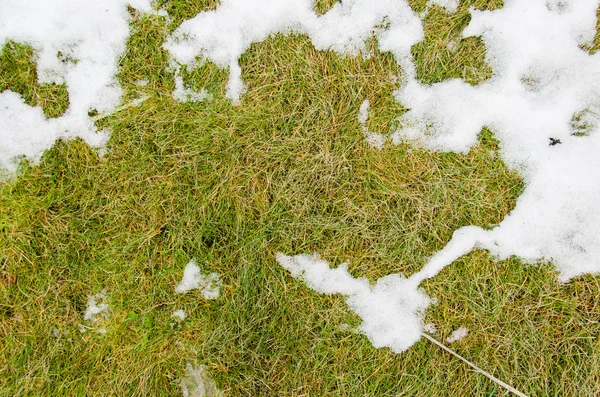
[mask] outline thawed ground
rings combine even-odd
[[[18,319],[28,322],[19,307],[42,293],[29,289],[42,284],[59,298],[40,304],[40,311],[63,313],[65,325],[73,323],[73,312],[86,313],[78,328],[83,338],[110,338],[115,343],[123,327],[131,327],[175,360],[169,368],[181,374],[195,362],[212,363],[216,378],[234,395],[310,394],[389,395],[407,390],[417,394],[496,390],[475,375],[458,376],[453,386],[425,386],[403,379],[380,381],[392,360],[404,360],[394,370],[397,377],[411,365],[418,379],[430,370],[443,381],[448,375],[426,366],[421,336],[432,324],[448,333],[468,324],[469,332],[456,345],[477,338],[480,365],[494,369],[506,342],[513,345],[513,364],[501,373],[526,392],[590,393],[597,383],[597,278],[569,279],[600,273],[600,180],[599,142],[600,60],[594,48],[599,1],[422,2],[351,0],[329,4],[300,0],[227,0],[190,7],[183,2],[111,1],[54,3],[10,0],[0,3],[0,41],[4,44],[0,104],[0,164],[8,178],[2,197],[2,252],[7,346],[23,367],[5,364],[20,391],[65,375],[51,362],[31,381],[21,376],[30,357],[48,353],[24,352],[17,344],[57,349],[76,360],[73,348],[35,341],[42,323],[19,343]],[[139,393],[176,384],[177,375],[120,373],[119,358],[108,351],[90,360],[109,360],[119,375],[107,379],[112,384],[140,382]],[[371,365],[326,346],[340,336],[367,350]],[[518,326],[497,348],[491,331],[509,319],[527,324],[528,333]],[[69,279],[91,284],[87,309],[70,304],[83,300],[70,293]],[[205,303],[183,309],[187,287],[199,289]],[[67,327],[50,330],[56,342],[79,345]],[[194,259],[211,272],[206,280],[194,262],[175,291],[184,264]],[[99,290],[119,307],[97,306],[93,300]],[[164,306],[164,331],[147,317]],[[47,88],[62,108],[43,105]],[[542,354],[522,368],[520,361],[537,348]],[[551,263],[564,285],[547,286],[556,278],[543,263]],[[446,299],[467,300],[469,309],[454,308]],[[557,339],[566,343],[557,360],[552,345]],[[506,270],[481,286],[481,275]],[[361,334],[376,348],[390,348],[381,354],[364,344]],[[147,297],[133,296],[140,281]],[[223,297],[205,282],[218,281]],[[570,334],[559,335],[566,323],[575,327]],[[319,381],[324,367],[334,372]],[[88,312],[107,314],[95,321]],[[307,284],[295,283],[282,269]],[[315,360],[298,359],[305,352]],[[537,369],[547,376],[530,376]]]

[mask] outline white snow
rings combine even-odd
[[[338,330],[342,332],[352,332],[354,331],[349,324],[345,323],[340,323],[338,327]]]
[[[355,279],[348,271],[345,263],[332,270],[328,263],[315,255],[305,255],[287,256],[278,252],[276,256],[277,262],[289,271],[293,277],[301,279],[311,288],[320,293],[345,295],[348,306],[361,317],[363,321],[358,330],[368,337],[374,347],[387,347],[397,353],[404,351],[420,339],[423,331],[428,332],[429,326],[425,327],[423,322],[424,311],[433,301],[418,287],[422,281],[434,276],[446,266],[461,256],[471,251],[474,247],[487,242],[484,229],[472,226],[462,228],[454,232],[452,239],[444,248],[435,254],[421,271],[408,278],[400,274],[391,274],[381,278],[372,286],[366,278]]]
[[[423,331],[429,334],[433,335],[437,333],[438,332],[437,328],[434,323],[428,323],[423,325]]]
[[[196,289],[200,290],[204,298],[208,300],[213,300],[218,298],[220,294],[220,286],[222,282],[219,274],[215,272],[210,273],[206,275],[201,273],[201,270],[193,258],[185,267],[183,278],[179,284],[174,290],[178,293],[185,293],[192,289]]]
[[[362,130],[368,144],[372,147],[378,149],[382,149],[386,141],[386,137],[382,134],[368,131],[366,124],[368,120],[368,112],[370,104],[369,100],[367,98],[361,105],[359,109],[359,113],[358,118]]]
[[[173,317],[180,322],[184,320],[186,317],[185,311],[181,309],[174,311],[171,316]]]
[[[315,255],[299,255],[291,257],[279,253],[276,258],[279,264],[288,270],[293,276],[301,279],[311,288],[318,292],[328,294],[341,294],[345,296],[347,305],[363,319],[362,324],[358,327],[358,331],[366,335],[375,347],[389,347],[396,352],[402,352],[421,338],[422,314],[429,304],[429,298],[418,287],[416,283],[397,274],[382,277],[372,286],[366,278],[355,279],[349,274],[347,264],[342,264],[336,268],[330,268],[328,263]]]
[[[459,5],[459,1],[457,0],[431,0],[428,2],[428,6],[437,5],[441,6],[443,8],[449,13],[455,12],[457,9]]]
[[[597,124],[589,117],[589,136],[581,137],[572,136],[571,117],[589,108],[591,116],[600,102],[600,56],[587,54],[579,46],[592,40],[595,30],[597,0],[549,2],[544,0],[506,1],[503,8],[495,11],[472,11],[472,20],[463,35],[481,35],[487,47],[487,60],[494,70],[494,77],[475,88],[458,79],[424,87],[412,79],[398,91],[398,100],[412,109],[400,119],[404,126],[394,134],[394,141],[408,139],[434,150],[467,151],[476,141],[478,133],[485,124],[501,139],[501,157],[524,176],[527,185],[514,210],[495,230],[485,234],[490,241],[483,246],[501,258],[516,255],[528,261],[551,260],[560,272],[563,280],[585,273],[598,273],[600,269],[600,212],[596,208],[600,193],[600,137]],[[549,138],[559,139],[563,143],[550,147]],[[427,123],[434,127],[425,133]]]
[[[0,4],[0,47],[11,41],[29,44],[36,52],[37,69],[40,83],[66,83],[70,105],[63,117],[46,120],[41,110],[24,104],[17,94],[9,92],[0,93],[0,167],[12,171],[16,169],[15,156],[24,155],[34,161],[59,138],[81,137],[92,146],[103,146],[108,136],[103,132],[97,133],[95,126],[88,116],[88,111],[108,112],[118,105],[121,97],[121,90],[115,77],[119,58],[125,49],[125,43],[129,33],[127,3],[141,10],[151,11],[149,0],[91,0],[84,3],[78,0],[2,0]]]
[[[97,294],[89,296],[86,310],[84,314],[84,320],[94,321],[101,316],[106,318],[108,315],[108,311],[109,307],[106,301],[106,290],[104,290]]]
[[[205,365],[193,365],[189,363],[186,366],[186,376],[180,380],[182,391],[184,397],[219,397],[224,394],[218,390],[216,384],[211,375],[206,369]]]
[[[262,41],[274,33],[281,32],[285,33],[296,32],[308,35],[317,49],[329,49],[343,53],[358,54],[361,50],[365,51],[365,41],[377,30],[381,45],[384,49],[393,48],[398,57],[409,59],[411,46],[423,38],[423,31],[420,19],[412,11],[404,0],[347,0],[335,4],[332,9],[322,16],[317,16],[313,9],[313,0],[222,0],[217,10],[202,12],[195,17],[182,23],[164,45],[178,63],[192,67],[196,64],[198,56],[205,58],[224,68],[229,68],[228,96],[236,104],[245,90],[241,77],[241,69],[238,61],[240,57],[253,43]],[[383,21],[389,25],[388,29],[376,29]]]
[[[40,107],[33,107],[26,105],[20,95],[11,91],[5,91],[0,94],[0,167],[11,172],[15,170],[18,164],[16,160],[20,155],[36,161],[46,149],[50,148],[58,138],[69,138],[77,135],[85,139],[88,144],[95,147],[100,147],[104,145],[109,136],[104,132],[93,132],[93,123],[87,119],[76,120],[71,117],[64,116],[56,119],[46,119]],[[78,128],[70,129],[79,121],[83,122]]]
[[[446,340],[447,343],[452,343],[458,341],[462,339],[468,335],[468,329],[464,327],[459,327],[451,333],[451,334]]]
[[[199,91],[195,91],[189,88],[185,87],[182,77],[176,75],[175,80],[176,88],[172,94],[175,99],[180,102],[200,102],[206,99],[210,99],[210,94],[206,89],[202,89]]]

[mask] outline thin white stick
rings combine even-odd
[[[500,380],[477,366],[473,363],[452,350],[434,338],[427,334],[422,335],[431,342],[458,358],[473,368],[478,372],[489,378],[491,380],[502,387],[520,397],[527,397],[527,396],[513,387]]]

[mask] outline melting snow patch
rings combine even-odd
[[[105,133],[97,134],[94,124],[87,115],[92,108],[100,112],[109,112],[118,105],[121,97],[121,90],[115,77],[119,60],[125,49],[125,44],[130,32],[128,24],[129,16],[127,9],[128,4],[143,11],[151,11],[149,0],[112,0],[79,2],[71,0],[40,1],[26,0],[2,0],[0,4],[0,47],[11,41],[28,44],[35,49],[39,83],[66,83],[70,106],[62,117],[47,120],[39,107],[31,107],[23,103],[20,95],[8,91],[0,95],[0,167],[12,171],[16,170],[15,156],[24,155],[35,160],[59,138],[81,137],[92,146],[103,146],[107,138]]]
[[[464,327],[459,327],[458,329],[454,330],[448,338],[446,338],[446,342],[448,343],[452,343],[460,340],[465,337],[468,333],[468,329]]]
[[[317,49],[334,51],[356,55],[366,49],[365,42],[376,32],[382,50],[392,50],[396,56],[406,60],[406,65],[410,64],[410,47],[424,37],[421,21],[405,1],[391,0],[350,0],[336,3],[331,10],[321,16],[317,16],[313,9],[313,0],[222,0],[217,9],[200,13],[195,17],[182,23],[164,45],[176,62],[182,65],[195,66],[198,56],[206,58],[222,68],[229,68],[229,78],[227,96],[237,103],[245,90],[241,77],[241,69],[238,61],[241,55],[255,42],[263,41],[272,34],[279,32],[287,33],[296,32],[308,35]],[[376,29],[385,22],[388,29]]]
[[[515,255],[532,262],[542,259],[553,261],[565,281],[582,273],[600,273],[600,213],[597,209],[600,192],[600,135],[591,110],[600,103],[600,54],[590,55],[581,49],[581,45],[591,42],[595,32],[597,0],[563,1],[530,0],[505,2],[504,7],[494,11],[472,11],[472,18],[463,36],[481,36],[486,44],[487,62],[493,67],[494,77],[476,87],[459,80],[451,80],[430,86],[421,85],[413,78],[398,91],[397,99],[411,109],[399,119],[405,127],[394,134],[393,141],[414,140],[433,150],[467,151],[476,141],[477,135],[483,126],[489,125],[501,142],[501,157],[525,177],[526,188],[513,211],[489,236],[495,243],[485,247],[502,259]],[[573,129],[586,128],[585,136],[575,136]],[[549,138],[561,141],[562,145],[549,145]],[[584,126],[572,124],[578,117]]]
[[[438,5],[444,8],[447,12],[451,13],[456,11],[460,2],[457,0],[430,0],[427,6]]]
[[[33,160],[38,160],[43,151],[51,147],[58,138],[64,138],[72,136],[69,127],[71,121],[66,120],[66,116],[56,119],[46,119],[41,107],[32,107],[26,104],[20,95],[11,91],[5,91],[0,94],[0,144],[0,167],[12,172],[16,170],[18,163],[17,158],[21,155]],[[93,124],[91,121],[86,121],[83,129],[76,128],[78,135],[85,139],[91,146],[98,147],[103,146],[109,137],[106,133],[87,133]]]
[[[88,297],[88,302],[85,314],[84,315],[84,320],[94,321],[100,316],[107,318],[108,316],[108,310],[109,306],[106,302],[106,290],[103,290],[101,293],[94,295]]]
[[[429,333],[427,334],[435,335],[437,332],[438,331],[436,326],[432,323],[428,323],[423,326],[423,331]]]
[[[288,270],[293,276],[302,280],[310,287],[318,292],[328,294],[341,294],[346,296],[346,301],[349,307],[363,319],[362,324],[358,327],[358,331],[366,335],[375,347],[388,347],[397,353],[404,351],[421,338],[421,332],[423,312],[429,303],[428,297],[418,288],[418,284],[397,274],[393,274],[380,279],[372,286],[366,278],[355,279],[348,271],[347,264],[342,264],[336,268],[330,268],[329,264],[315,255],[299,255],[291,257],[279,253],[276,258],[279,264]]]
[[[382,149],[385,143],[386,138],[381,134],[368,131],[366,124],[368,120],[368,112],[370,104],[367,98],[361,105],[359,109],[359,113],[358,118],[361,128],[366,139],[370,146],[377,149]]]
[[[185,293],[190,290],[195,289],[199,289],[206,300],[213,300],[218,298],[220,294],[220,286],[222,283],[221,279],[218,273],[214,272],[207,275],[202,274],[200,267],[196,264],[195,260],[191,260],[185,268],[183,277],[179,285],[174,289],[178,293]]]
[[[186,317],[185,311],[180,309],[181,310],[177,310],[172,313],[172,317],[173,317],[179,322],[183,321]]]
[[[350,327],[350,325],[346,323],[342,323],[338,325],[338,330],[342,332],[346,332],[353,331],[352,327]]]
[[[199,91],[195,91],[191,89],[185,87],[182,77],[176,75],[175,79],[176,89],[172,94],[175,99],[180,102],[200,102],[206,99],[210,99],[211,97],[210,93],[206,89],[202,89]]]
[[[434,255],[422,270],[407,279],[400,274],[392,274],[381,278],[372,284],[365,278],[354,278],[348,271],[347,265],[343,264],[335,268],[330,268],[329,264],[315,255],[305,255],[287,256],[278,252],[276,256],[277,262],[289,271],[293,277],[303,280],[309,287],[318,292],[328,294],[340,294],[346,296],[346,302],[350,308],[362,318],[363,322],[357,330],[366,335],[375,347],[388,347],[397,353],[404,351],[421,338],[424,328],[423,321],[424,311],[432,302],[419,287],[422,281],[436,275],[446,266],[475,247],[489,245],[490,241],[483,229],[471,226],[462,228],[455,232],[451,240],[444,248]]]
[[[204,365],[192,366],[189,362],[186,366],[186,376],[180,382],[183,394],[184,397],[219,397],[223,395],[218,389],[210,373],[206,369]]]

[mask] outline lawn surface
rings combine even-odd
[[[387,134],[405,109],[392,98],[403,74],[390,54],[378,52],[375,42],[364,57],[346,57],[318,50],[302,35],[277,35],[252,46],[240,61],[247,90],[236,107],[225,96],[228,73],[207,62],[183,73],[187,87],[208,90],[210,98],[198,103],[179,103],[173,99],[174,80],[162,42],[182,21],[217,5],[217,1],[162,1],[172,20],[132,12],[132,34],[118,74],[126,103],[145,94],[150,97],[138,107],[127,108],[96,122],[112,134],[103,157],[80,140],[57,142],[36,166],[23,162],[17,178],[0,184],[0,395],[101,395],[132,396],[181,395],[180,381],[188,363],[205,365],[225,396],[415,396],[506,395],[505,391],[424,339],[403,354],[373,348],[365,337],[350,330],[361,321],[345,307],[342,297],[319,295],[291,276],[275,262],[275,253],[295,254],[316,252],[335,265],[349,260],[351,274],[373,280],[391,273],[414,274],[462,225],[495,226],[511,211],[524,185],[519,177],[502,163],[492,131],[482,130],[478,144],[468,154],[432,153],[402,144],[375,150],[368,146],[358,120],[359,107],[366,98],[371,102],[368,130]],[[588,396],[600,394],[600,278],[585,276],[560,285],[550,264],[526,265],[515,259],[497,262],[478,250],[452,264],[423,286],[438,302],[428,310],[426,321],[436,324],[440,341],[462,325],[470,334],[450,347],[527,395]],[[465,1],[452,16],[436,6],[425,18],[425,40],[412,48],[419,80],[429,84],[457,77],[477,85],[494,73],[485,63],[485,45],[478,39],[459,37],[469,20],[469,6],[492,9],[502,6],[501,1]],[[41,106],[48,117],[57,117],[69,107],[65,86],[37,84],[33,50],[19,43],[9,43],[0,54],[0,91],[10,89],[22,94],[28,104]],[[182,296],[173,292],[187,263],[194,257],[205,272],[217,271],[224,281],[220,299],[207,302],[197,290]],[[93,322],[83,320],[88,296],[106,289],[110,315]],[[188,317],[178,325],[170,314],[184,308]],[[316,10],[324,13],[334,2],[317,1]],[[423,12],[425,1],[412,0],[411,7]]]

